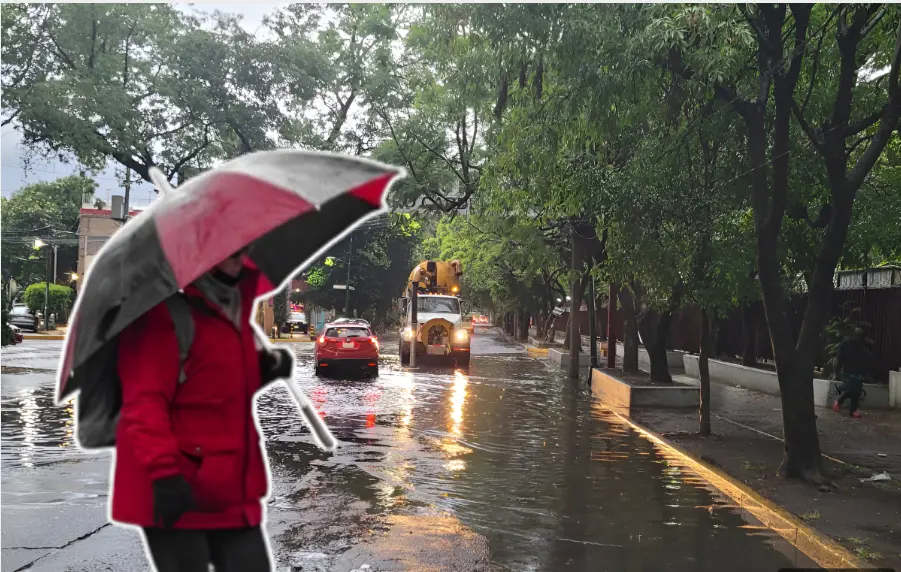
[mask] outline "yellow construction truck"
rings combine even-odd
[[[451,360],[459,367],[468,367],[470,362],[470,342],[473,328],[464,322],[460,293],[460,278],[463,274],[462,265],[458,260],[448,262],[428,260],[422,262],[412,270],[403,293],[403,307],[405,317],[402,321],[399,352],[402,364],[407,366],[411,361],[411,347],[415,350],[414,361],[424,358]]]

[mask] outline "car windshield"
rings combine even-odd
[[[442,298],[418,297],[418,311],[429,313],[441,313],[460,314],[460,301],[455,298]]]
[[[359,327],[349,327],[347,328],[330,328],[325,332],[325,337],[332,338],[346,338],[367,337],[371,335],[369,331],[365,328]]]

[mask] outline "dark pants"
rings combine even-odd
[[[854,413],[858,408],[863,386],[863,380],[862,376],[854,374],[846,374],[843,378],[843,384],[841,392],[838,398],[838,402],[841,407],[846,399],[850,399],[850,413]]]
[[[146,541],[157,572],[208,572],[211,562],[217,572],[271,572],[272,566],[263,531],[260,527],[238,529],[200,530],[145,528]]]

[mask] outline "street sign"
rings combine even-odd
[[[341,284],[335,284],[337,285],[333,285],[333,289],[340,290],[346,290],[348,286]],[[354,291],[355,287],[351,286],[349,290]]]

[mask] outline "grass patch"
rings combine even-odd
[[[765,466],[760,464],[756,464],[749,461],[743,461],[741,466],[744,470],[755,471],[762,471],[767,470]]]
[[[856,556],[864,560],[877,560],[882,558],[882,554],[870,549],[866,540],[854,537],[849,537],[848,541],[857,546],[852,550]]]
[[[820,519],[821,515],[818,510],[813,510],[815,511],[806,512],[799,515],[802,520],[807,521],[814,521]]]

